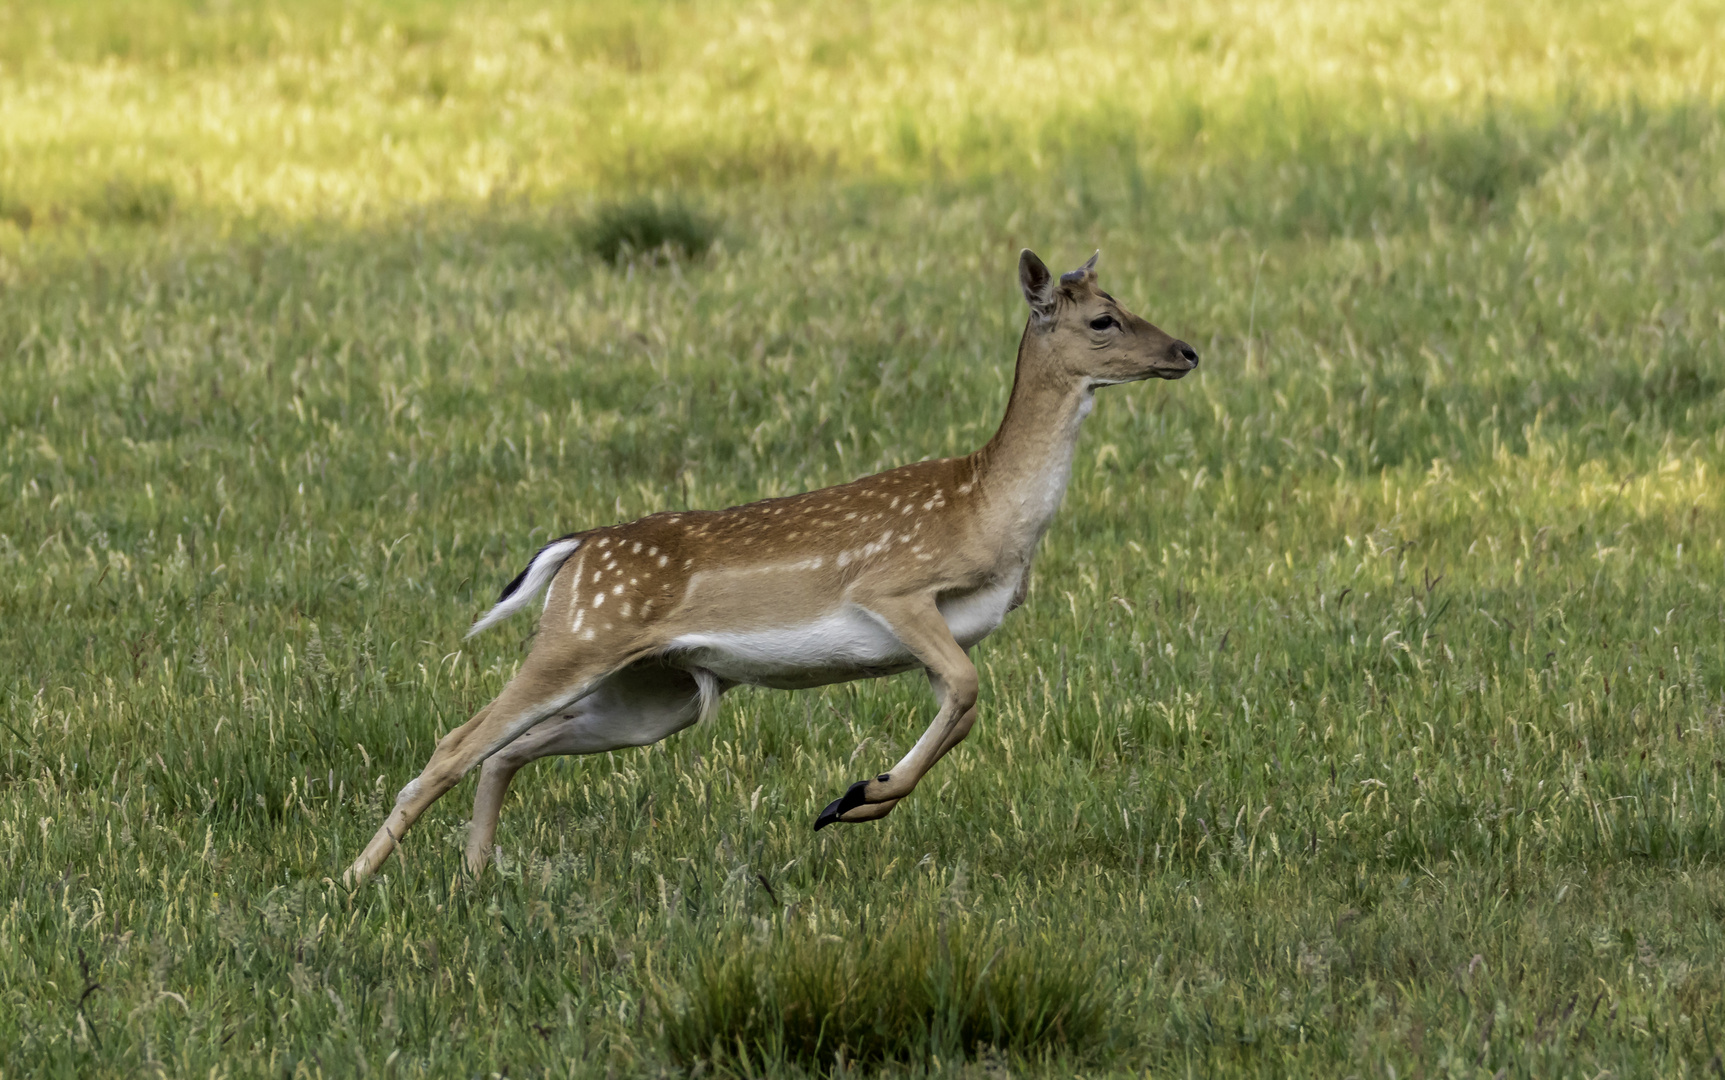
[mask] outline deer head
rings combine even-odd
[[[1020,283],[1031,312],[1023,346],[1027,359],[1033,358],[1045,376],[1079,381],[1093,387],[1157,378],[1178,379],[1196,367],[1200,359],[1194,348],[1125,309],[1114,297],[1097,287],[1095,270],[1099,252],[1079,268],[1055,278],[1036,254],[1025,248],[1019,262]]]

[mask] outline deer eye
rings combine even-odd
[[[1096,331],[1104,331],[1118,325],[1117,322],[1113,316],[1105,314],[1094,319],[1089,324],[1091,328]]]

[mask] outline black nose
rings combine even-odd
[[[1193,347],[1182,341],[1175,341],[1174,350],[1194,368],[1199,364],[1199,355]]]

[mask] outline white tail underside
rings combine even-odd
[[[503,598],[468,630],[466,637],[470,638],[527,607],[535,595],[545,588],[565,561],[583,542],[578,539],[566,539],[547,545],[531,561],[519,586]]]

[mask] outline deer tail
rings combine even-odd
[[[495,605],[471,627],[465,637],[471,638],[526,607],[535,595],[545,588],[569,556],[580,547],[582,540],[572,534],[549,543],[539,550],[520,574],[503,589]]]

